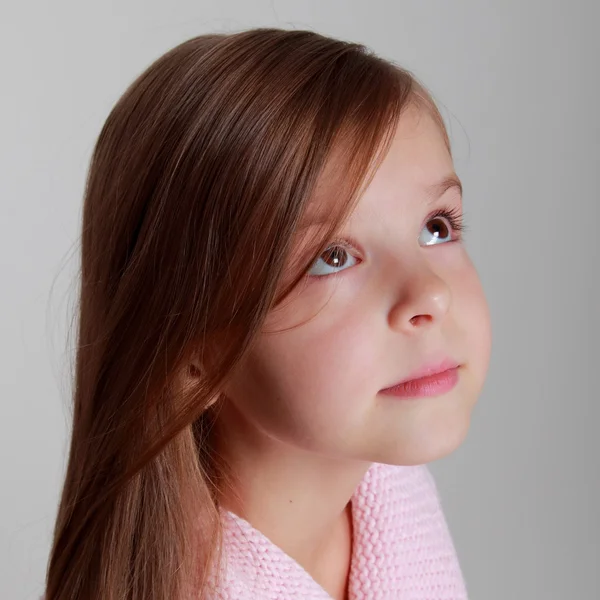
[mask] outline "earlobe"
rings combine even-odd
[[[216,394],[208,403],[205,407],[204,410],[206,410],[215,404],[219,399],[221,395],[220,393],[218,394]]]

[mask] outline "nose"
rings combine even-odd
[[[389,314],[390,325],[393,329],[411,334],[416,333],[424,327],[428,328],[440,323],[448,312],[451,304],[451,293],[448,284],[427,266],[422,264],[407,278],[403,277],[400,293]]]

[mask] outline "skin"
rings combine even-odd
[[[484,384],[490,356],[491,334],[488,308],[480,281],[459,234],[452,232],[433,245],[424,245],[433,238],[426,225],[447,223],[443,217],[428,218],[438,208],[461,209],[462,197],[456,187],[433,199],[427,195],[427,187],[454,173],[453,163],[437,125],[428,114],[412,108],[402,116],[390,150],[340,235],[356,241],[341,259],[341,267],[331,268],[320,259],[309,273],[337,272],[337,276],[311,277],[268,320],[255,348],[236,372],[222,399],[218,421],[219,451],[233,467],[237,480],[237,495],[224,490],[221,504],[250,522],[310,573],[334,598],[345,599],[351,552],[351,496],[372,462],[400,465],[424,464],[454,452],[467,436],[471,413]],[[380,390],[410,376],[427,361],[446,356],[460,363],[458,385],[441,396],[404,400],[381,394]],[[300,326],[278,334],[270,332],[303,322]]]

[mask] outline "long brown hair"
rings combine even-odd
[[[350,212],[383,157],[400,115],[410,102],[429,108],[447,137],[441,117],[428,93],[410,72],[377,56],[362,45],[333,39],[311,31],[260,28],[235,33],[203,35],[190,39],[160,57],[132,83],[111,111],[96,142],[87,179],[83,212],[73,424],[67,468],[47,574],[46,600],[96,600],[210,598],[209,575],[221,559],[221,535],[217,491],[227,484],[227,468],[211,450],[210,431],[218,412],[219,390],[259,333],[265,317],[296,287]],[[292,251],[300,223],[326,172],[331,221],[297,257]]]

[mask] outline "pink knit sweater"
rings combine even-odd
[[[350,571],[349,594],[351,600],[465,600],[467,595],[459,563],[447,524],[442,511],[441,502],[434,479],[425,465],[411,466],[393,466],[375,463],[369,469],[352,496],[353,526],[353,547]],[[222,510],[225,528],[222,583],[215,600],[331,600],[330,595],[294,560],[246,521],[233,513]]]

